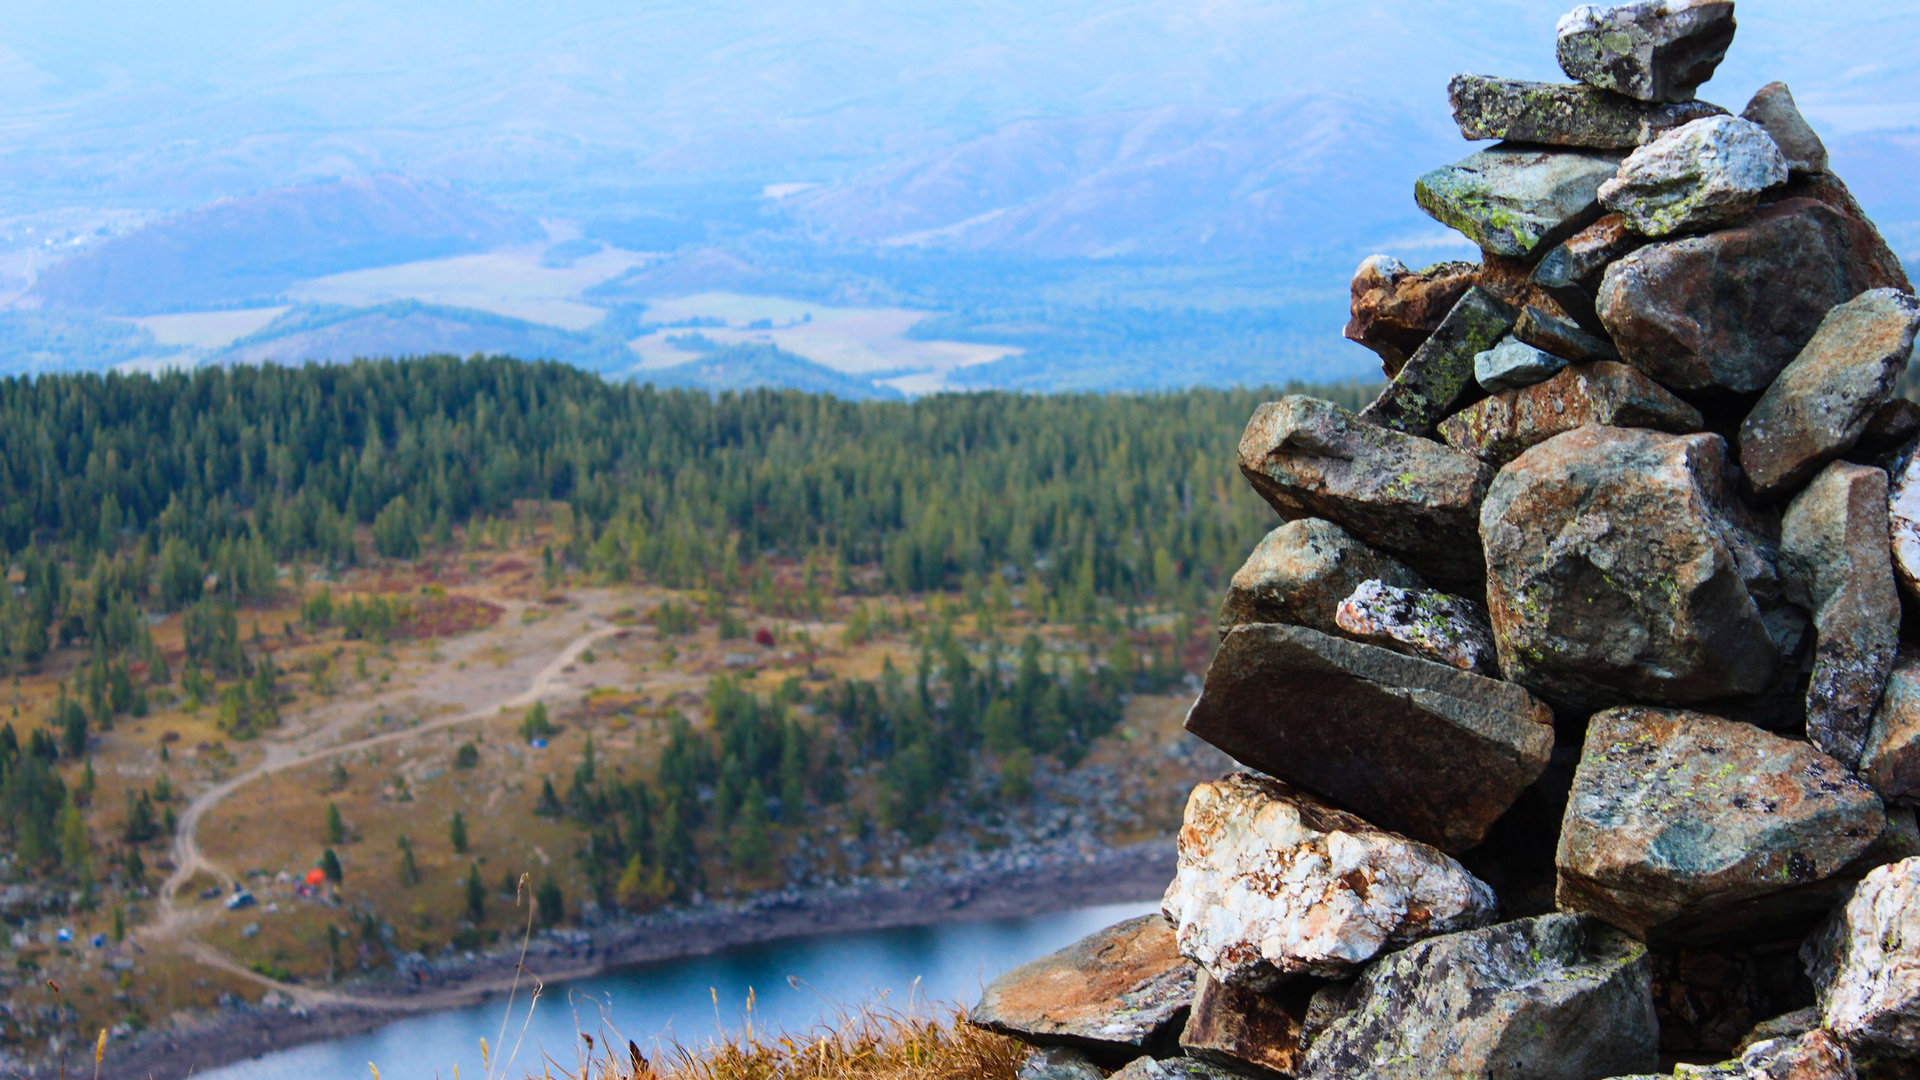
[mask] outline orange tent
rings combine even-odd
[[[310,886],[318,887],[324,884],[325,880],[325,875],[322,870],[318,868],[314,868],[309,870],[305,876],[305,883]]]

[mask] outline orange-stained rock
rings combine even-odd
[[[1526,450],[1553,437],[1589,424],[1648,428],[1679,434],[1700,430],[1706,424],[1698,411],[1637,371],[1617,362],[1601,362],[1570,366],[1543,383],[1494,394],[1440,423],[1438,434],[1451,446],[1472,453],[1496,467],[1507,464]]]
[[[1415,272],[1391,256],[1374,255],[1362,262],[1351,282],[1351,318],[1343,333],[1346,338],[1367,347],[1382,358],[1384,373],[1390,378],[1398,372],[1412,354],[1422,345],[1477,279],[1478,267],[1468,262],[1443,262]]]
[[[1316,984],[1306,981],[1295,982],[1271,992],[1229,986],[1211,978],[1203,970],[1197,983],[1192,1011],[1180,1040],[1181,1047],[1188,1055],[1237,1071],[1284,1079],[1295,1075],[1304,1059],[1301,1032]]]
[[[1135,918],[1096,933],[1064,949],[1009,971],[990,984],[969,1017],[973,1024],[1038,1045],[1077,1046],[1108,1056],[1133,1057],[1175,1034],[1185,1018],[1191,999],[1196,968],[1177,951],[1173,928],[1157,914]]]

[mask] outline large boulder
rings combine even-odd
[[[1786,159],[1791,171],[1795,173],[1824,173],[1828,170],[1829,156],[1823,142],[1801,114],[1786,83],[1775,81],[1761,88],[1750,101],[1741,114],[1743,118],[1761,126],[1773,140]]]
[[[1735,933],[1752,924],[1800,914],[1806,906],[1791,890],[1830,878],[1876,844],[1887,824],[1880,800],[1841,764],[1804,743],[1703,713],[1632,706],[1608,710],[1592,717],[1562,827],[1556,900],[1561,909],[1594,915],[1639,936],[1694,940]]]
[[[1813,981],[1826,1026],[1856,1045],[1905,1057],[1920,1056],[1920,858],[1909,858],[1867,872],[1824,931],[1809,939],[1803,954]]]
[[[1481,393],[1476,378],[1478,354],[1493,347],[1513,326],[1518,312],[1477,286],[1468,291],[1429,338],[1415,352],[1376,399],[1361,412],[1361,419],[1412,435],[1428,435],[1436,423]]]
[[[1631,149],[1693,120],[1724,112],[1718,107],[1698,101],[1672,104],[1642,102],[1582,84],[1553,84],[1474,74],[1458,74],[1448,83],[1452,113],[1466,140],[1508,140],[1520,143],[1600,149]]]
[[[1409,358],[1429,337],[1478,278],[1478,267],[1468,262],[1444,262],[1414,272],[1392,256],[1374,255],[1362,262],[1351,283],[1350,319],[1343,336],[1372,350],[1382,358],[1384,374],[1390,378],[1397,374]]]
[[[1484,249],[1499,255],[1524,259],[1555,246],[1600,216],[1599,187],[1616,173],[1622,155],[1617,151],[1549,150],[1515,144],[1500,144],[1424,175],[1416,182],[1416,201],[1429,215],[1467,235]]]
[[[1491,920],[1496,904],[1491,890],[1451,858],[1432,847],[1373,827],[1363,820],[1271,778],[1238,773],[1193,789],[1178,836],[1178,872],[1163,898],[1163,915],[1176,926],[1178,949],[1224,985],[1270,988],[1293,976],[1345,977],[1380,953],[1428,936],[1479,926]]]
[[[1901,266],[1871,224],[1810,199],[1788,199],[1761,208],[1747,223],[1717,232],[1647,245],[1609,265],[1598,296],[1598,315],[1624,360],[1670,388],[1684,391],[1718,389],[1741,393],[1762,392],[1810,340],[1831,308],[1869,289],[1889,287],[1912,291]]]
[[[1393,554],[1438,585],[1473,584],[1483,573],[1476,536],[1479,506],[1493,472],[1476,458],[1431,441],[1366,423],[1340,407],[1314,398],[1292,395],[1257,408],[1238,445],[1238,465],[1255,490],[1287,521],[1313,516],[1335,522],[1361,541]]]
[[[1677,434],[1701,430],[1706,424],[1698,411],[1634,369],[1620,363],[1604,361],[1567,367],[1546,382],[1489,396],[1440,423],[1438,433],[1450,446],[1472,453],[1498,468],[1527,450],[1553,437],[1589,424],[1655,429]]]
[[[1888,549],[1887,474],[1879,468],[1835,461],[1792,501],[1783,519],[1779,564],[1788,599],[1813,613],[1816,638],[1815,662],[1807,697],[1807,735],[1814,744],[1851,768],[1859,763],[1878,704],[1897,655],[1901,609]]]
[[[1733,0],[1642,0],[1618,6],[1581,5],[1562,18],[1557,27],[1557,57],[1564,72],[1581,82],[1647,102],[1692,101],[1699,86],[1710,78],[1731,44],[1736,28]]]
[[[1212,979],[1203,968],[1196,985],[1192,1010],[1180,1038],[1180,1046],[1187,1055],[1236,1071],[1265,1077],[1288,1078],[1295,1075],[1305,1053],[1300,1038],[1314,988],[1313,983],[1302,981],[1271,992],[1249,987],[1237,987]]]
[[[1097,1059],[1116,1064],[1175,1038],[1190,1006],[1196,969],[1177,949],[1173,928],[1157,914],[1134,918],[1096,933],[1064,949],[1011,970],[990,984],[969,1017],[975,1025],[1034,1044],[1077,1047],[1088,1051]]]
[[[1368,580],[1406,588],[1422,588],[1424,579],[1398,561],[1356,539],[1337,524],[1316,518],[1303,518],[1277,526],[1266,535],[1230,581],[1228,594],[1217,615],[1219,633],[1226,634],[1233,626],[1250,623],[1282,623],[1305,626],[1331,633],[1338,633],[1337,612],[1342,601]]]
[[[1490,623],[1484,607],[1472,600],[1424,589],[1398,587],[1376,579],[1364,582],[1337,607],[1335,622],[1340,631],[1356,640],[1483,675],[1499,676],[1494,664],[1496,654]]]
[[[1740,462],[1757,494],[1774,496],[1796,489],[1829,462],[1839,458],[1859,442],[1882,407],[1890,401],[1913,350],[1916,330],[1920,330],[1920,301],[1907,292],[1884,288],[1871,290],[1833,308],[1820,323],[1811,340],[1785,368],[1745,418],[1739,432]]]
[[[1692,121],[1631,152],[1615,176],[1599,188],[1602,205],[1622,214],[1637,232],[1657,238],[1736,222],[1753,212],[1763,192],[1787,182],[1790,172],[1785,158],[1763,128],[1749,120],[1722,115]]]
[[[1186,729],[1247,765],[1322,796],[1380,826],[1453,853],[1473,846],[1545,767],[1553,744],[1552,711],[1516,685],[1303,628],[1266,624],[1237,627],[1225,636],[1208,672],[1203,690],[1186,718]]]
[[[1589,1080],[1649,1069],[1655,1065],[1657,1036],[1645,947],[1611,928],[1576,916],[1550,915],[1429,939],[1382,959],[1309,1021],[1306,1062],[1300,1075],[1308,1080],[1425,1080],[1438,1075],[1504,1080]]]
[[[1686,704],[1759,693],[1769,687],[1779,652],[1758,599],[1778,591],[1765,522],[1737,503],[1723,440],[1710,433],[1675,435],[1644,429],[1588,426],[1554,437],[1524,452],[1497,475],[1482,508],[1482,537],[1488,568],[1487,597],[1502,669],[1507,677],[1550,699],[1584,709],[1633,700]]]
[[[1875,712],[1860,763],[1859,772],[1887,802],[1910,803],[1920,801],[1920,650],[1901,647]]]
[[[1672,1074],[1616,1078],[1620,1080],[1715,1080],[1854,1080],[1856,1074],[1852,1054],[1845,1042],[1826,1029],[1815,1029],[1796,1036],[1768,1039],[1750,1045],[1735,1059],[1709,1066],[1683,1065]]]

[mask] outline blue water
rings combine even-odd
[[[1117,921],[1155,909],[1152,903],[1103,906],[1014,918],[960,922],[788,940],[628,969],[548,989],[529,1015],[524,992],[506,1023],[506,1047],[496,1053],[494,1077],[537,1075],[548,1056],[559,1066],[576,1066],[582,1045],[577,1032],[616,1033],[614,1046],[633,1039],[651,1057],[666,1039],[694,1046],[745,1027],[749,994],[753,995],[752,1022],[757,1030],[805,1031],[849,1007],[876,1002],[899,1009],[973,1003],[983,985],[998,974]],[[373,1064],[382,1080],[451,1080],[456,1065],[462,1078],[485,1078],[479,1041],[497,1046],[507,1005],[503,996],[472,1007],[401,1020],[370,1034],[304,1046],[197,1074],[205,1080],[369,1080]],[[517,1037],[521,1041],[511,1069],[503,1069],[499,1054],[512,1051]]]

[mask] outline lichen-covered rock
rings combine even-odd
[[[1828,169],[1829,159],[1827,149],[1800,112],[1786,83],[1775,81],[1761,88],[1750,101],[1741,114],[1743,118],[1759,125],[1767,132],[1786,159],[1791,171],[1797,173],[1823,173]]]
[[[1547,150],[1503,143],[1474,154],[1457,163],[1425,174],[1416,183],[1416,201],[1431,216],[1468,236],[1488,252],[1523,259],[1553,247],[1597,218],[1601,212],[1598,195],[1601,184],[1614,176],[1622,156],[1618,152],[1587,150]]]
[[[1177,1033],[1190,1004],[1196,969],[1177,950],[1173,928],[1156,914],[1123,921],[1052,954],[1008,971],[988,986],[969,1018],[975,1025],[1037,1045],[1077,1046],[1099,1055],[1132,1056]]]
[[[1815,664],[1807,695],[1807,735],[1814,744],[1851,768],[1859,763],[1879,701],[1896,656],[1901,611],[1888,550],[1887,474],[1879,468],[1835,461],[1792,501],[1783,519],[1779,566],[1789,599],[1813,613],[1816,638]]]
[[[1477,354],[1492,347],[1512,327],[1517,313],[1481,288],[1470,288],[1429,338],[1415,352],[1375,400],[1361,412],[1361,419],[1411,435],[1426,435],[1441,420],[1481,392],[1475,379]]]
[[[1587,709],[1633,700],[1685,704],[1759,693],[1770,685],[1779,652],[1755,595],[1778,592],[1765,522],[1737,503],[1722,438],[1709,433],[1674,435],[1644,429],[1588,426],[1554,437],[1526,451],[1497,474],[1481,510],[1481,534],[1488,567],[1487,595],[1501,666],[1507,677],[1550,699]]]
[[[1607,266],[1644,245],[1648,240],[1632,229],[1621,214],[1610,212],[1547,252],[1532,270],[1530,284],[1548,295],[1575,318],[1590,325],[1597,325],[1596,299]]]
[[[1565,367],[1569,361],[1509,336],[1490,349],[1474,357],[1474,377],[1483,389],[1494,392],[1533,385],[1552,377]]]
[[[1886,801],[1905,803],[1920,801],[1920,650],[1902,646],[1875,711],[1858,771]]]
[[[1438,430],[1442,439],[1455,448],[1469,452],[1499,468],[1529,449],[1555,436],[1588,424],[1654,429],[1679,434],[1701,430],[1706,424],[1698,411],[1635,370],[1618,362],[1601,362],[1570,366],[1544,383],[1495,394],[1444,420]]]
[[[1582,84],[1553,84],[1474,74],[1458,74],[1448,83],[1452,113],[1466,140],[1508,140],[1519,143],[1601,149],[1630,149],[1693,120],[1725,111],[1702,101],[1670,104],[1644,102]]]
[[[1518,686],[1299,627],[1263,624],[1238,627],[1225,636],[1185,724],[1189,731],[1245,764],[1348,808],[1378,826],[1454,853],[1473,846],[1545,767],[1553,744],[1552,711]]]
[[[1513,338],[1573,363],[1589,363],[1599,361],[1618,361],[1619,353],[1610,341],[1581,327],[1571,320],[1560,318],[1537,306],[1529,305],[1523,310],[1512,331]]]
[[[1282,623],[1305,626],[1331,633],[1339,631],[1336,617],[1340,603],[1365,581],[1376,580],[1407,588],[1422,588],[1425,580],[1402,563],[1357,540],[1339,526],[1321,519],[1305,518],[1283,524],[1269,532],[1230,581],[1228,594],[1218,613],[1218,630],[1223,635],[1236,625],[1251,623]]]
[[[1846,1044],[1831,1031],[1816,1029],[1796,1036],[1770,1039],[1746,1047],[1738,1058],[1710,1066],[1682,1066],[1673,1073],[1656,1076],[1621,1077],[1616,1080],[1726,1080],[1853,1080],[1856,1074],[1852,1055]]]
[[[1483,925],[1492,918],[1496,902],[1491,890],[1451,858],[1432,847],[1383,830],[1279,781],[1244,773],[1196,786],[1189,799],[1178,841],[1178,870],[1163,899],[1163,914],[1176,926],[1179,951],[1225,985],[1270,988],[1291,976],[1345,977],[1375,956],[1424,937]]]
[[[1044,1046],[1032,1049],[1016,1068],[1014,1080],[1105,1080],[1106,1073],[1081,1051],[1064,1046]]]
[[[1235,1072],[1205,1061],[1190,1057],[1179,1057],[1160,1059],[1141,1057],[1132,1061],[1111,1075],[1107,1080],[1245,1080]]]
[[[1477,279],[1478,268],[1469,262],[1444,262],[1414,272],[1392,256],[1374,255],[1362,262],[1351,283],[1350,320],[1343,331],[1346,338],[1367,347],[1381,357],[1385,376],[1390,378],[1397,374],[1411,356],[1432,334]]]
[[[1434,442],[1366,423],[1340,407],[1317,399],[1292,395],[1257,408],[1238,445],[1238,465],[1255,490],[1287,521],[1313,516],[1335,522],[1361,541],[1396,556],[1432,582],[1444,585],[1477,582],[1483,570],[1476,542],[1479,505],[1493,473],[1478,459]]]
[[[1810,939],[1803,954],[1817,993],[1826,1026],[1854,1045],[1889,1051],[1902,1056],[1920,1056],[1920,858],[1909,858],[1874,869],[1866,874],[1824,932]]]
[[[1692,101],[1699,86],[1709,80],[1731,44],[1736,28],[1733,0],[1642,0],[1618,6],[1581,5],[1562,18],[1557,27],[1557,55],[1562,70],[1580,82],[1648,102]]]
[[[1366,970],[1338,1004],[1310,1023],[1304,1077],[1313,1080],[1428,1080],[1436,1076],[1484,1078],[1488,1080],[1590,1080],[1652,1068],[1656,1061],[1656,1034],[1645,947],[1609,927],[1578,917],[1551,915],[1428,939],[1387,957]]]
[[[1471,600],[1425,589],[1400,587],[1378,580],[1365,581],[1337,606],[1336,628],[1355,639],[1464,670],[1496,677],[1494,640],[1485,608]]]
[[[1762,392],[1811,339],[1830,309],[1869,289],[1889,287],[1912,291],[1904,272],[1873,226],[1811,199],[1789,199],[1760,208],[1748,222],[1718,232],[1648,245],[1609,265],[1598,297],[1598,315],[1624,360],[1668,387],[1683,391],[1716,388],[1742,393]]]
[[[1692,121],[1631,152],[1615,176],[1598,189],[1601,204],[1623,215],[1636,231],[1655,238],[1686,232],[1699,231],[1740,220],[1753,212],[1764,192],[1789,180],[1787,161],[1762,127],[1748,120],[1722,115]]]
[[[1277,1078],[1294,1077],[1304,1055],[1300,1037],[1315,984],[1304,981],[1266,991],[1249,987],[1237,987],[1215,980],[1202,970],[1197,982],[1192,1010],[1179,1042],[1187,1055],[1236,1071]]]
[[[1765,898],[1831,877],[1876,843],[1887,823],[1880,800],[1838,762],[1803,743],[1702,713],[1631,706],[1607,710],[1592,718],[1561,831],[1557,901],[1562,910],[1591,914],[1642,937],[1696,939],[1739,928],[1729,913],[1758,907]]]
[[[1841,457],[1861,439],[1876,414],[1891,398],[1913,350],[1916,330],[1920,330],[1920,301],[1907,292],[1886,288],[1871,290],[1833,308],[1822,320],[1810,341],[1784,369],[1742,423],[1739,434],[1740,462],[1756,492],[1773,497],[1799,487],[1829,462]]]

